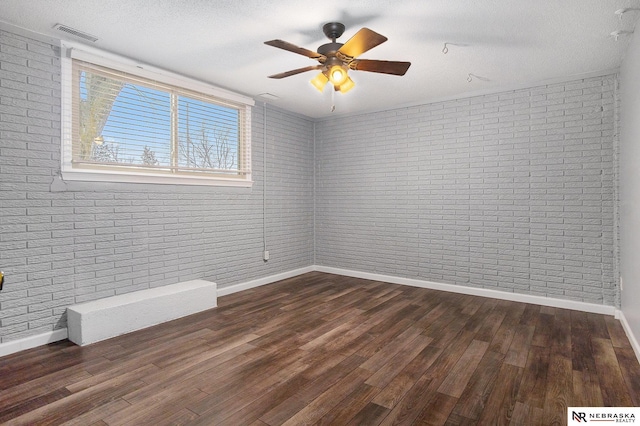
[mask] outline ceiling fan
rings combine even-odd
[[[356,85],[348,75],[348,69],[403,76],[411,65],[410,62],[356,59],[360,55],[386,41],[387,38],[367,28],[362,28],[344,44],[335,41],[344,33],[345,26],[338,22],[331,22],[323,25],[323,32],[332,41],[318,47],[317,52],[306,49],[278,39],[264,42],[265,44],[306,56],[319,62],[319,65],[309,66],[268,76],[270,78],[279,79],[305,72],[315,70],[322,71],[310,81],[321,93],[325,85],[329,82],[333,84],[334,90],[346,93]]]

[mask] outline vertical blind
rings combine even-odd
[[[74,59],[72,66],[73,79],[72,102],[73,115],[72,166],[79,168],[96,168],[166,174],[205,174],[241,178],[250,175],[250,143],[248,139],[246,106],[127,73]]]

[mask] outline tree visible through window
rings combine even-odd
[[[235,169],[238,165],[238,143],[239,137],[238,128],[227,124],[239,121],[238,112],[233,110],[217,111],[218,123],[213,122],[210,118],[209,111],[210,106],[205,102],[180,96],[178,103],[179,119],[178,123],[179,133],[178,132],[180,162],[188,168],[228,170]]]
[[[81,168],[178,175],[183,174],[193,174],[246,179],[250,172],[249,144],[244,128],[246,117],[245,106],[118,71],[74,60],[73,65],[73,122],[72,163],[73,167]]]

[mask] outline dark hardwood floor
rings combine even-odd
[[[565,424],[567,406],[640,406],[640,367],[621,325],[612,317],[567,310],[436,291],[320,273],[309,274],[220,298],[219,308],[81,348],[64,341],[0,358],[0,423],[13,424],[125,425],[166,424],[223,425],[382,425],[403,424],[490,425]]]

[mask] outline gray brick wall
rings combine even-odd
[[[4,289],[0,294],[0,343],[65,327],[64,309],[71,304],[161,285],[198,278],[216,281],[219,288],[311,265],[313,261],[313,121],[269,107],[267,111],[267,150],[266,233],[271,259],[263,263],[263,193],[264,189],[263,138],[264,109],[261,104],[253,109],[253,189],[130,184],[68,183],[66,191],[51,191],[51,182],[60,171],[60,67],[56,49],[50,44],[7,31],[0,32],[0,267],[7,275]]]
[[[69,304],[195,278],[211,279],[223,287],[314,264],[426,280],[617,306],[614,225],[614,75],[317,122],[271,107],[267,108],[267,189],[264,193],[263,134],[264,110],[261,104],[253,109],[253,167],[255,184],[252,189],[155,185],[70,183],[63,192],[50,185],[60,168],[60,79],[58,54],[52,44],[0,30],[0,267],[8,274],[5,289],[0,295],[0,343],[66,326],[64,311]],[[272,260],[263,263],[263,195],[266,200],[266,236]]]
[[[614,284],[614,159],[613,152],[615,75],[570,82],[316,122],[316,162],[315,257],[318,265],[417,279],[609,305],[615,305],[617,290]]]

